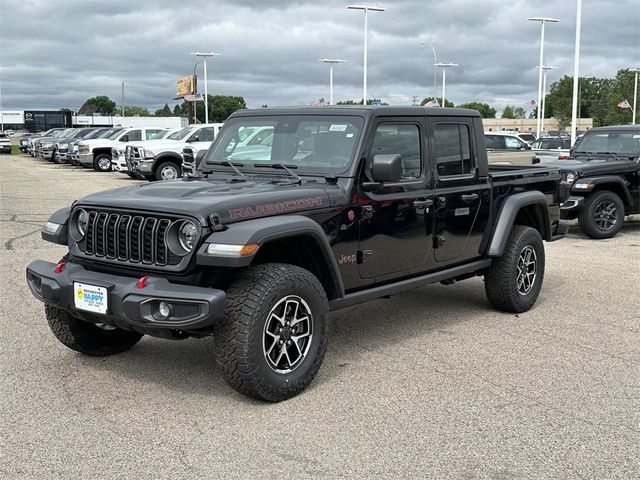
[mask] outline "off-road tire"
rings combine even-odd
[[[169,168],[173,168],[175,170],[176,174],[175,178],[171,179],[172,181],[181,177],[181,170],[179,166],[174,162],[169,161],[165,161],[160,164],[157,168],[155,172],[155,180],[166,180],[162,176],[163,169]]]
[[[93,166],[94,170],[95,170],[99,172],[107,172],[112,170],[111,161],[111,156],[107,154],[103,153],[102,154],[98,154],[94,159]],[[103,168],[100,166],[100,162],[103,158],[107,158],[109,162],[108,168]]]
[[[601,239],[610,238],[616,235],[622,228],[624,221],[624,205],[621,198],[616,194],[607,190],[601,190],[593,193],[587,197],[583,206],[578,216],[579,225],[583,233],[593,239]],[[616,222],[610,229],[601,229],[595,222],[596,208],[605,202],[612,202],[615,206],[617,215]]]
[[[46,318],[51,330],[59,341],[69,348],[80,353],[93,356],[107,356],[120,353],[129,350],[141,339],[142,335],[134,332],[125,331],[121,329],[107,330],[101,328],[92,323],[80,320],[72,316],[66,311],[45,304]]]
[[[276,402],[288,399],[300,393],[311,383],[322,363],[327,347],[329,322],[328,317],[328,302],[324,289],[316,277],[307,270],[290,264],[260,264],[248,268],[237,277],[227,291],[227,303],[224,321],[218,326],[214,336],[217,365],[230,386],[242,394],[265,401]],[[294,295],[302,298],[310,308],[313,324],[313,331],[307,353],[296,368],[286,374],[277,372],[268,365],[263,347],[265,324],[272,308],[285,297]]]
[[[514,225],[511,232],[502,256],[494,261],[484,275],[485,290],[489,302],[495,309],[508,312],[519,313],[527,311],[534,305],[540,292],[544,278],[545,254],[542,237],[536,229],[526,226]],[[525,295],[518,291],[518,260],[527,247],[532,248],[535,253],[536,261],[536,273],[530,289]]]

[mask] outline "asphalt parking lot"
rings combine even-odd
[[[422,288],[333,314],[329,351],[319,375],[306,393],[281,404],[264,404],[240,396],[224,383],[214,364],[211,339],[174,341],[145,338],[130,352],[107,358],[86,358],[62,346],[49,331],[41,304],[31,296],[25,283],[24,268],[33,259],[58,260],[67,249],[42,242],[39,232],[51,212],[90,192],[138,183],[125,176],[55,165],[28,157],[0,155],[0,239],[2,246],[0,329],[0,475],[4,478],[296,478],[639,478],[640,470],[640,222],[628,223],[614,240],[590,241],[574,228],[566,239],[547,245],[547,268],[542,292],[535,309],[520,315],[497,313],[489,307],[480,278],[453,285]]]

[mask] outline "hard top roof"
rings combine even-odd
[[[358,115],[366,118],[370,117],[387,116],[443,116],[480,117],[479,112],[470,109],[454,108],[432,108],[413,106],[361,106],[344,105],[346,106],[300,107],[287,107],[263,108],[240,110],[233,113],[232,117],[245,116],[293,115]]]
[[[619,130],[626,131],[640,131],[640,125],[610,125],[612,126],[595,127],[588,130],[584,133],[588,133],[594,131],[621,131]]]

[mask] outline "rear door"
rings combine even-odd
[[[359,192],[357,196],[359,224],[359,245],[357,259],[361,279],[375,279],[379,281],[422,272],[433,268],[432,238],[433,212],[431,205],[433,193],[430,180],[430,171],[426,167],[426,140],[425,136],[426,122],[424,117],[416,117],[414,121],[410,119],[380,118],[374,126],[373,139],[367,150],[367,164],[370,165],[375,154],[401,154],[403,170],[400,182],[386,185],[373,192]]]
[[[479,149],[485,145],[476,145],[473,118],[459,117],[430,117],[429,122],[432,136],[431,159],[435,172],[435,225],[433,233],[433,245],[436,262],[440,265],[462,262],[478,256],[481,240],[489,219],[490,207],[490,188],[487,175],[479,169]]]

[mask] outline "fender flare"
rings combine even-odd
[[[543,231],[541,233],[544,240],[551,240],[551,227],[550,222],[549,209],[545,195],[539,191],[527,191],[512,195],[505,200],[501,205],[489,245],[486,254],[491,257],[498,257],[502,256],[508,239],[516,218],[520,210],[524,207],[534,205],[542,208]]]
[[[164,161],[169,159],[174,161],[179,164],[179,167],[181,167],[183,161],[183,157],[180,153],[169,151],[163,152],[157,155],[154,159],[152,170],[155,172],[158,166]]]
[[[261,246],[272,241],[303,235],[308,236],[317,244],[322,254],[338,297],[344,296],[344,288],[337,264],[327,237],[322,228],[318,223],[307,217],[300,215],[292,215],[261,218],[230,224],[226,230],[211,233],[197,252],[197,264],[202,265],[237,268],[249,266],[256,254],[244,257],[226,257],[207,254],[208,244],[213,243],[240,245],[255,243]]]
[[[48,242],[54,243],[67,246],[68,242],[67,234],[68,232],[68,220],[69,222],[71,207],[66,207],[56,211],[49,217],[48,222],[54,223],[60,225],[56,232],[51,233],[44,230],[41,231],[41,235],[42,239]]]
[[[625,205],[633,205],[633,198],[627,184],[623,178],[615,175],[607,175],[603,176],[578,178],[574,183],[571,189],[572,194],[573,193],[587,194],[593,192],[597,188],[583,189],[574,188],[576,184],[592,184],[596,187],[599,187],[609,185],[614,185],[622,190],[623,194],[623,198],[622,199]]]

